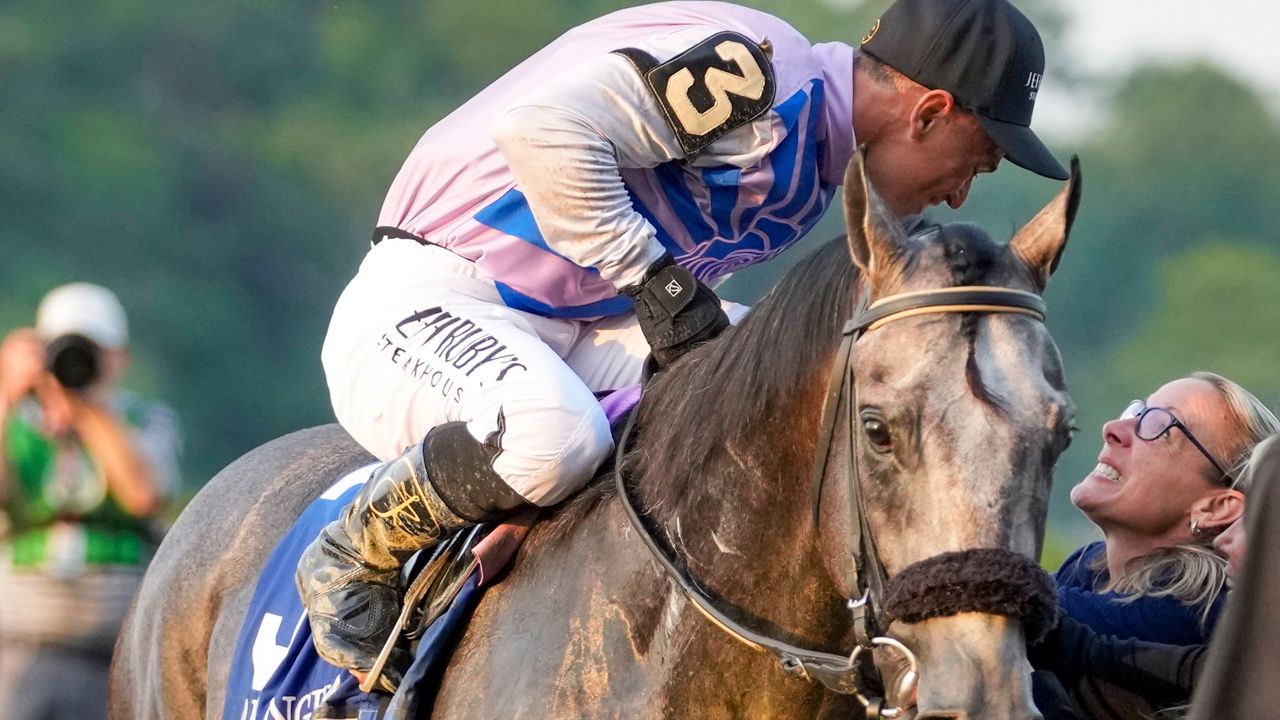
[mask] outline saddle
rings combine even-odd
[[[456,608],[460,593],[469,585],[477,590],[491,585],[499,578],[539,516],[538,510],[524,510],[501,523],[484,523],[450,536],[437,545],[429,555],[419,554],[408,563],[407,586],[400,616],[385,647],[361,689],[368,692],[395,644],[401,641],[417,642],[447,612]],[[415,654],[415,665],[422,657]]]

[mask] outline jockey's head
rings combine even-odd
[[[1028,126],[1044,71],[1044,51],[1036,27],[1006,0],[896,0],[864,36],[855,68],[854,119],[855,140],[866,149],[866,166],[869,177],[891,209],[899,215],[916,213],[943,201],[954,208],[963,204],[976,174],[994,171],[1002,158],[1053,180],[1066,180],[1069,174]]]

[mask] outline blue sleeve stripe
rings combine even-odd
[[[799,149],[799,135],[796,131],[796,125],[805,106],[810,100],[810,94],[803,90],[799,90],[773,110],[783,121],[787,134],[769,156],[769,160],[774,173],[774,182],[764,201],[757,207],[749,209],[742,219],[743,226],[749,226],[759,212],[776,204],[785,198],[790,189]]]
[[[654,172],[668,202],[676,213],[683,221],[694,243],[699,244],[715,238],[715,232],[707,222],[697,202],[687,184],[684,171],[677,162],[668,162],[654,168]]]
[[[548,245],[538,227],[531,209],[524,195],[513,187],[496,200],[475,214],[474,219],[478,222],[503,233],[526,241],[542,250],[567,260]]]
[[[823,86],[820,82],[815,82],[806,125],[806,142],[798,164],[799,175],[793,196],[787,204],[770,212],[788,218],[799,212],[803,206],[811,200],[817,180],[819,163],[817,156],[819,146],[813,135],[822,110]]]
[[[813,134],[822,110],[823,84],[815,80],[806,116],[805,132],[800,132],[792,122],[789,135],[772,157],[776,182],[760,211],[755,226],[767,235],[771,247],[776,248],[788,243],[807,232],[819,220],[829,204],[830,195],[818,192],[818,154],[821,148]],[[797,172],[794,192],[784,205],[778,207]],[[794,115],[798,118],[800,108],[797,102]],[[784,106],[796,100],[794,95]],[[801,135],[805,140],[801,148]]]

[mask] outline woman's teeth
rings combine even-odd
[[[1100,463],[1095,467],[1094,472],[1114,482],[1118,483],[1122,481],[1122,477],[1116,469],[1104,463]]]

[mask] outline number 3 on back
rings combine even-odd
[[[630,48],[616,51],[630,60],[641,73],[686,154],[692,156],[720,137],[760,116],[772,107],[775,90],[774,79],[768,57],[763,48],[740,34],[722,31],[660,65],[646,53]]]

